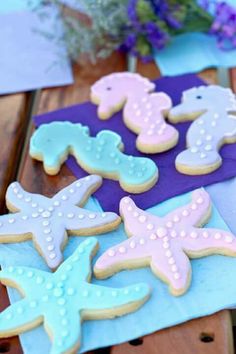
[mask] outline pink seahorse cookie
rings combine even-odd
[[[157,216],[139,209],[129,197],[124,197],[120,203],[120,213],[124,221],[125,230],[129,238],[121,243],[107,250],[97,261],[94,270],[96,278],[106,278],[119,271],[125,269],[131,269],[149,266],[154,274],[168,284],[170,292],[176,296],[181,295],[187,291],[191,281],[191,264],[188,258],[196,258],[215,254],[219,254],[231,256],[236,256],[236,239],[230,232],[209,228],[199,228],[206,223],[210,216],[211,212],[211,203],[208,193],[202,189],[197,189],[192,194],[192,200],[188,205],[178,208],[166,215],[162,217]]]
[[[187,132],[187,149],[182,152],[177,156],[175,164],[178,171],[185,174],[194,175],[207,174],[219,168],[222,163],[222,159],[218,151],[222,145],[236,142],[236,99],[231,89],[213,85],[211,86],[203,86],[185,91],[182,98],[182,103],[170,110],[169,116],[169,120],[174,123],[190,120],[194,120]]]
[[[104,77],[95,83],[91,88],[91,98],[92,102],[98,105],[98,116],[102,119],[108,119],[116,112],[123,108],[124,122],[129,129],[138,135],[136,142],[136,146],[139,151],[146,153],[157,153],[168,150],[175,146],[178,140],[178,133],[176,129],[170,125],[166,123],[164,117],[171,107],[172,103],[170,97],[166,94],[162,92],[156,93],[151,93],[155,88],[155,84],[138,74],[134,73],[125,72],[123,73],[115,73]]]

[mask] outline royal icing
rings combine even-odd
[[[166,94],[162,92],[158,93],[151,93],[155,88],[155,84],[138,74],[125,72],[123,73],[115,73],[104,77],[95,83],[91,88],[91,101],[98,105],[98,116],[102,119],[107,119],[111,117],[113,113],[124,107],[123,116],[124,114],[124,121],[127,127],[138,135],[136,142],[137,149],[145,153],[155,153],[167,150],[175,146],[178,140],[178,133],[175,128],[166,123],[163,115],[171,108],[172,104],[170,97]]]
[[[6,285],[14,283],[16,287],[23,291],[24,297],[23,299],[11,305],[0,314],[0,336],[9,336],[21,333],[28,329],[35,327],[43,323],[52,340],[51,354],[68,353],[74,353],[80,347],[81,337],[81,321],[88,319],[98,319],[109,318],[132,312],[140,307],[148,298],[150,293],[150,289],[145,283],[141,283],[121,288],[113,288],[92,284],[88,282],[91,277],[91,270],[90,259],[98,247],[96,238],[90,238],[80,244],[73,254],[59,267],[55,273],[51,273],[33,268],[25,267],[9,267],[0,272],[0,280]]]
[[[39,160],[43,161],[45,171],[50,174],[55,174],[59,171],[61,164],[65,161],[69,154],[74,155],[79,165],[85,170],[90,173],[97,173],[107,178],[118,180],[122,188],[128,192],[139,193],[148,190],[156,183],[158,176],[158,170],[156,165],[151,159],[139,157],[128,156],[121,152],[123,146],[122,141],[120,136],[112,131],[106,130],[99,132],[96,137],[90,137],[89,128],[80,124],[75,124],[68,122],[53,122],[53,123],[41,125],[34,133],[30,142],[30,155]]]
[[[0,217],[0,243],[9,243],[23,241],[27,239],[32,238],[36,247],[43,256],[50,268],[55,268],[63,261],[62,249],[66,242],[69,234],[78,235],[82,235],[95,234],[111,230],[118,226],[120,219],[115,213],[109,212],[100,213],[87,210],[80,207],[97,188],[101,185],[102,181],[101,176],[91,175],[76,181],[63,189],[51,198],[36,194],[29,193],[23,190],[20,184],[16,182],[12,183],[8,188],[6,195],[7,205],[10,211],[15,213],[1,216]]]
[[[100,278],[104,278],[120,270],[128,268],[136,268],[149,265],[154,273],[169,285],[170,292],[174,295],[181,295],[186,291],[190,283],[191,269],[189,258],[193,258],[216,254],[232,255],[236,256],[236,239],[231,233],[221,230],[207,228],[203,229],[196,227],[204,224],[209,216],[211,205],[209,195],[202,189],[198,189],[192,193],[192,201],[188,205],[179,208],[162,217],[156,216],[137,208],[133,201],[128,197],[122,199],[120,205],[120,212],[124,222],[125,230],[129,239],[107,250],[97,261],[94,269],[96,277]]]
[[[187,133],[187,149],[179,154],[176,159],[176,168],[181,172],[187,174],[203,174],[211,172],[217,169],[222,164],[222,159],[218,151],[223,144],[236,142],[236,99],[231,89],[218,86],[204,86],[184,91],[181,104],[171,109],[169,119],[173,122],[179,122],[187,120],[191,120],[197,118],[191,125]]]

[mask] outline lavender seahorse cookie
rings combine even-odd
[[[91,98],[92,102],[98,105],[98,116],[102,119],[107,119],[111,117],[113,113],[118,111],[124,107],[123,116],[124,114],[124,122],[129,129],[138,135],[136,142],[137,149],[145,153],[156,153],[168,150],[175,146],[178,140],[178,133],[176,129],[165,122],[164,116],[172,106],[171,98],[166,94],[162,92],[158,93],[151,93],[155,88],[155,84],[138,74],[125,72],[123,73],[115,73],[104,77],[95,83],[91,88]]]
[[[31,138],[30,145],[30,155],[34,158],[43,162],[45,171],[49,174],[53,175],[58,173],[62,163],[66,160],[69,154],[73,154],[78,163],[83,169],[89,173],[95,173],[110,179],[119,181],[121,188],[131,193],[140,193],[150,189],[156,182],[158,178],[158,169],[155,163],[149,158],[129,156],[123,153],[123,144],[120,136],[113,131],[105,130],[101,131],[94,137],[90,136],[89,128],[80,124],[74,124],[65,120],[64,122],[54,122],[42,125],[36,130]]]
[[[101,176],[91,175],[74,182],[60,191],[51,198],[36,194],[29,193],[24,190],[18,182],[12,183],[8,188],[6,195],[7,208],[14,214],[0,216],[0,243],[11,243],[24,241],[28,239],[32,239],[36,248],[44,258],[50,268],[54,269],[63,261],[62,250],[67,241],[69,234],[76,235],[92,235],[110,231],[116,228],[120,222],[119,216],[114,213],[108,212],[92,212],[81,207],[93,192],[101,185],[102,181]]]
[[[236,99],[231,89],[213,85],[211,86],[204,86],[188,90],[183,93],[182,102],[181,104],[171,109],[169,116],[169,120],[174,123],[190,120],[195,120],[191,125],[187,133],[187,149],[179,154],[176,159],[176,167],[178,171],[185,174],[194,175],[207,174],[217,169],[222,163],[222,159],[218,151],[223,144],[232,143],[236,142]]]

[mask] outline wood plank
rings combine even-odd
[[[235,93],[236,93],[236,68],[233,68],[229,70],[231,85],[232,88]]]

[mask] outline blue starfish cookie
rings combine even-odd
[[[150,289],[145,283],[141,283],[117,289],[88,283],[91,276],[91,268],[90,259],[96,252],[98,248],[98,243],[96,238],[92,237],[81,243],[72,255],[65,261],[60,266],[55,273],[51,273],[32,268],[24,267],[9,267],[0,272],[0,279],[3,284],[17,287],[24,297],[23,299],[11,305],[0,314],[0,337],[9,337],[26,331],[38,326],[43,323],[46,330],[52,339],[52,345],[50,354],[72,353],[79,349],[81,341],[81,323],[83,320],[112,318],[116,316],[120,316],[136,310],[147,300],[150,294]]]
[[[36,248],[46,261],[49,267],[53,269],[57,267],[63,261],[62,250],[67,241],[69,234],[76,235],[92,235],[110,231],[117,227],[120,222],[119,216],[111,212],[92,212],[81,207],[93,192],[101,185],[102,181],[101,176],[91,175],[74,182],[60,191],[51,198],[36,194],[29,193],[23,190],[20,184],[16,182],[12,183],[8,188],[6,195],[6,200],[8,208],[13,214],[0,216],[0,243],[8,243],[24,241],[28,239],[32,239]]]
[[[89,128],[80,124],[74,124],[68,121],[60,122],[55,122],[41,125],[33,134],[30,141],[30,153],[31,157],[43,162],[46,173],[53,175],[58,173],[62,164],[67,158],[69,154],[73,155],[80,166],[89,173],[95,173],[110,179],[119,181],[121,188],[131,193],[140,193],[150,189],[156,182],[158,178],[158,169],[155,163],[149,158],[129,156],[123,153],[123,144],[120,135],[110,130],[102,130],[94,137],[91,138]]]

